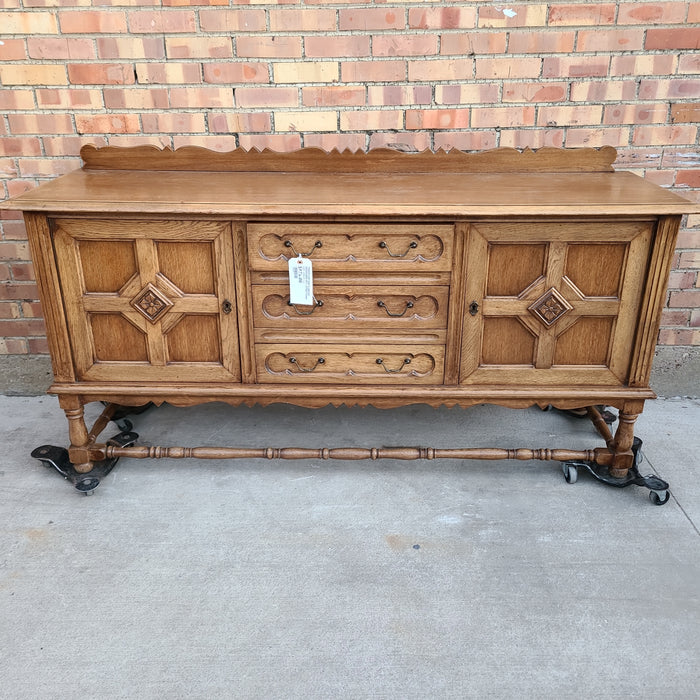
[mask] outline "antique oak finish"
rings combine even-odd
[[[634,466],[633,423],[653,393],[649,387],[650,368],[680,216],[695,209],[690,203],[630,173],[613,171],[614,148],[404,154],[388,149],[362,153],[328,153],[310,148],[284,155],[267,151],[216,153],[193,147],[171,150],[85,146],[81,152],[85,167],[3,204],[24,211],[45,316],[55,378],[52,388],[68,418],[71,462],[79,473],[89,473],[95,462],[118,457],[413,459],[424,458],[577,460],[605,467],[612,479],[624,479]],[[608,405],[619,408],[620,424],[613,436],[594,407],[587,410],[607,445],[590,450],[469,448],[206,448],[122,446],[97,442],[113,408],[88,432],[82,406],[97,400],[127,406],[167,402],[181,406],[213,401],[244,404],[283,402],[310,407],[341,404],[392,407],[413,403],[456,406],[490,403],[519,408],[535,404],[569,409]],[[315,303],[306,307],[289,303],[287,259],[307,255],[313,263]]]

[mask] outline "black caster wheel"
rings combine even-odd
[[[89,496],[93,495],[94,491],[100,483],[99,479],[95,477],[86,477],[81,479],[74,484],[77,491],[82,492],[85,496]]]
[[[635,437],[632,447],[634,461],[626,476],[621,478],[611,476],[609,466],[587,461],[569,461],[561,463],[563,473],[567,483],[572,484],[577,481],[579,469],[584,469],[588,472],[597,480],[607,485],[621,488],[633,485],[642,486],[649,489],[649,498],[652,504],[659,506],[666,504],[670,498],[669,484],[658,476],[653,474],[644,476],[639,473],[638,466],[643,460],[641,449],[642,441]]]
[[[32,451],[31,456],[41,461],[44,466],[53,468],[72,484],[77,491],[85,495],[91,495],[100,483],[111,471],[118,461],[118,458],[110,458],[94,463],[93,468],[89,473],[78,473],[69,459],[69,453],[65,448],[48,445],[43,445]],[[137,433],[127,432],[118,434],[107,441],[108,445],[123,447],[128,447],[134,444],[138,437]]]
[[[649,498],[652,504],[657,506],[661,506],[665,504],[669,501],[670,497],[669,491],[665,490],[662,491],[650,490],[649,494]]]
[[[617,420],[617,416],[609,410],[604,407],[605,406],[600,406],[600,414],[606,424],[610,426],[614,424]]]
[[[133,429],[133,423],[127,418],[117,420],[113,419],[113,422],[115,422],[119,429],[123,432],[131,432]]]
[[[578,476],[578,470],[576,466],[564,463],[563,462],[562,468],[566,482],[570,484],[576,483]]]

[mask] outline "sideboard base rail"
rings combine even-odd
[[[642,441],[635,436],[630,447],[633,462],[621,475],[616,467],[616,447],[620,441],[619,436],[613,435],[597,407],[588,407],[585,413],[608,446],[586,450],[573,450],[557,448],[443,448],[412,446],[392,447],[326,447],[316,448],[294,447],[224,447],[136,446],[138,434],[132,431],[133,426],[126,416],[130,413],[140,413],[149,406],[123,407],[108,403],[89,431],[85,430],[85,444],[78,447],[73,444],[69,449],[48,445],[36,448],[30,455],[57,471],[81,492],[90,495],[122,457],[136,459],[238,459],[305,460],[311,459],[355,461],[362,460],[427,460],[446,459],[477,460],[560,461],[567,483],[576,483],[581,467],[602,483],[617,487],[636,485],[648,488],[650,500],[656,505],[663,505],[669,500],[668,483],[654,475],[642,476],[637,469],[642,459],[641,449]],[[104,443],[98,443],[97,438],[111,421],[118,425],[122,431]],[[623,413],[621,424],[626,431],[632,421],[625,421]]]
[[[88,453],[92,460],[99,460],[126,457],[138,459],[239,459],[300,460],[311,459],[352,461],[393,459],[398,460],[432,460],[437,459],[488,460],[594,461],[601,460],[610,463],[613,457],[605,447],[596,450],[479,448],[387,447],[342,447],[330,448],[268,447],[263,448],[148,446],[121,447],[109,445],[97,445]]]

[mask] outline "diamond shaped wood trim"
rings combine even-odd
[[[130,302],[131,306],[141,313],[146,319],[152,323],[156,323],[165,312],[174,304],[161,292],[156,287],[149,283]]]
[[[528,307],[528,310],[546,326],[550,327],[563,316],[573,308],[559,292],[554,288],[550,288],[547,292]]]

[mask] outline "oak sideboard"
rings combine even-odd
[[[83,147],[83,167],[2,204],[23,211],[45,317],[54,375],[52,387],[68,420],[70,448],[40,447],[33,454],[89,493],[119,457],[144,458],[511,459],[560,461],[570,482],[582,466],[605,483],[645,485],[656,504],[668,500],[668,483],[639,475],[634,421],[654,394],[648,383],[680,218],[699,207],[629,172],[614,172],[614,148],[401,153],[390,149],[353,153],[304,149],[290,153],[238,150],[223,154],[195,147],[173,149]],[[486,402],[519,409],[534,405],[586,412],[603,439],[589,450],[480,447],[433,448],[429,447],[145,447],[129,429],[105,442],[99,437],[109,422],[148,404],[192,405],[211,401],[264,405],[280,402],[309,407],[345,404],[389,408],[414,403],[465,407]],[[289,282],[289,259],[311,261],[313,278],[311,303],[292,303]],[[84,423],[84,405],[97,400],[108,404],[94,426]],[[605,406],[619,409],[617,428],[610,428]]]

